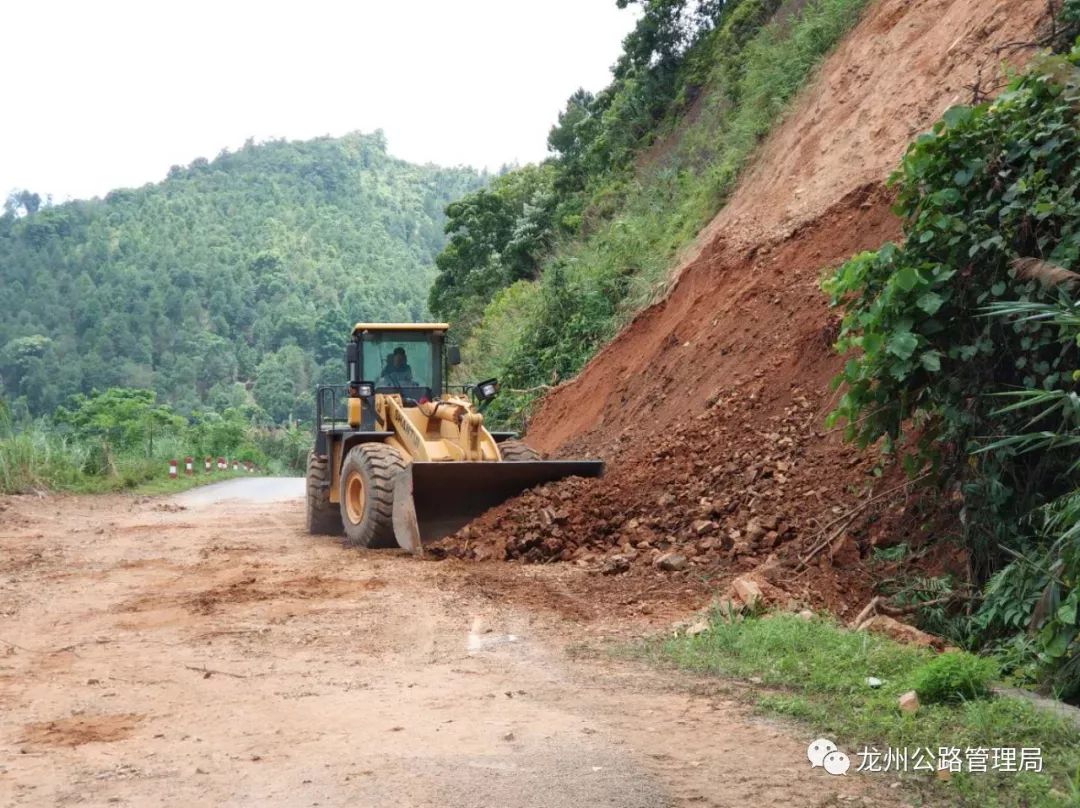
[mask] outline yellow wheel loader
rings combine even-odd
[[[544,461],[511,432],[490,431],[484,427],[483,411],[499,391],[494,378],[452,390],[447,382],[449,367],[461,363],[458,348],[446,345],[447,324],[357,323],[346,348],[347,384],[319,386],[316,393],[315,446],[309,457],[307,473],[307,526],[311,533],[345,535],[348,544],[366,547],[398,546],[418,553],[424,543],[453,533],[483,511],[535,485],[571,476],[599,477],[604,469],[601,461]]]

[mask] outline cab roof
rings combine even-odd
[[[444,332],[449,329],[449,323],[364,323],[362,322],[355,325],[352,332],[355,335],[365,331],[415,331]]]

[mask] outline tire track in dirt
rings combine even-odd
[[[426,562],[395,552],[360,552],[303,533],[301,505],[227,503],[172,513],[153,511],[154,501],[104,497],[5,500],[22,521],[5,523],[0,554],[43,552],[35,563],[0,574],[7,596],[35,604],[2,624],[0,658],[0,803],[13,806],[82,804],[349,805],[792,805],[830,805],[843,796],[877,805],[895,804],[893,792],[869,780],[821,777],[806,765],[804,733],[751,718],[723,684],[658,672],[595,651],[613,638],[631,638],[647,626],[589,612],[589,576],[509,567]]]

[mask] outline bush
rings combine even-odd
[[[0,400],[0,493],[20,493],[48,489],[84,491],[124,490],[134,488],[156,479],[166,479],[169,459],[223,455],[232,459],[253,461],[261,468],[279,474],[302,474],[312,441],[310,430],[293,427],[271,430],[257,425],[261,413],[228,408],[221,412],[199,412],[188,418],[175,415],[168,406],[157,404],[152,390],[111,388],[105,392],[74,396],[50,418],[14,420]]]
[[[848,439],[899,454],[910,474],[920,472],[963,503],[961,525],[972,572],[979,583],[990,581],[976,627],[984,630],[985,641],[1042,625],[1040,653],[1049,670],[1078,670],[1075,582],[1080,574],[1076,507],[1065,507],[1080,486],[1075,450],[1080,444],[1080,342],[1076,303],[1069,296],[1080,251],[1080,46],[1068,56],[1041,56],[992,103],[947,109],[942,120],[910,146],[891,182],[897,189],[897,210],[904,218],[904,242],[854,257],[823,283],[834,304],[845,308],[838,348],[851,354],[836,382],[847,387],[828,423],[845,419]]]
[[[927,703],[953,703],[983,698],[989,695],[989,684],[999,673],[997,665],[993,660],[961,652],[948,652],[940,655],[918,669],[914,675],[914,687],[920,698]]]

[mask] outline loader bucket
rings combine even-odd
[[[452,534],[488,509],[534,486],[572,476],[599,477],[603,471],[603,461],[543,461],[505,462],[412,462],[398,475],[395,486],[393,514],[394,531],[399,545],[405,549],[416,552],[426,543]]]

